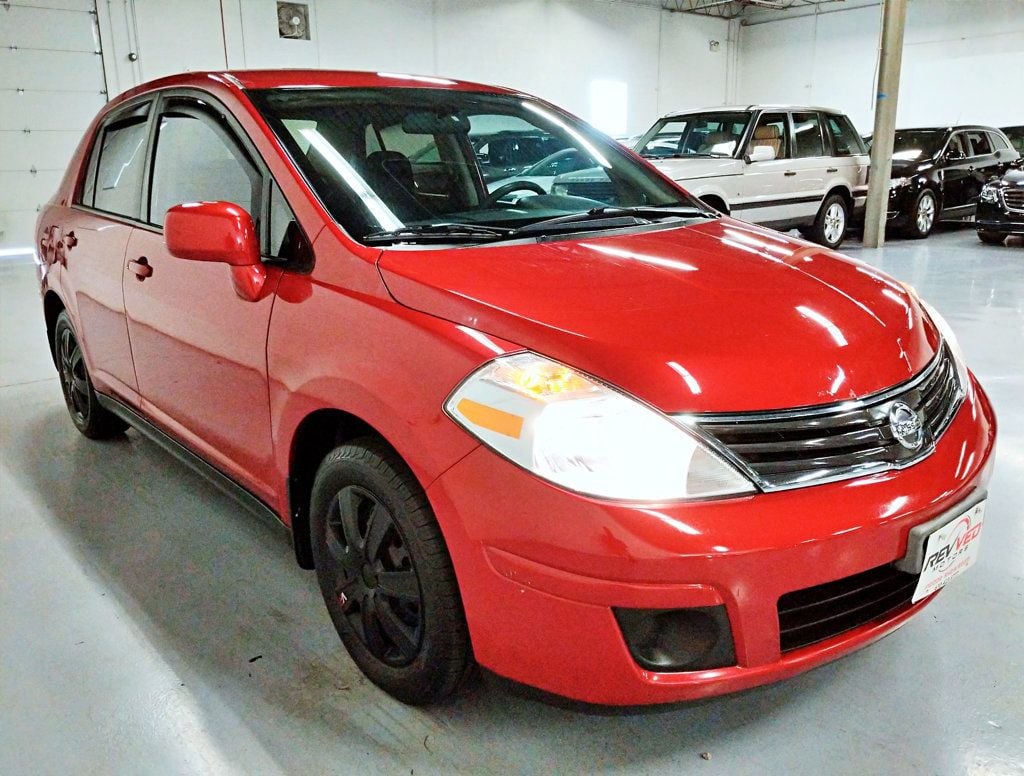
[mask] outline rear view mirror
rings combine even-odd
[[[180,204],[167,210],[164,225],[164,238],[169,254],[184,260],[225,263],[230,266],[233,285],[238,296],[248,301],[260,300],[268,273],[261,261],[259,238],[252,217],[245,209],[233,203],[218,201]]]
[[[426,111],[415,111],[405,115],[402,124],[402,129],[406,134],[437,135],[468,134],[470,127],[470,122],[466,115],[457,113],[443,114]]]
[[[771,146],[765,145],[759,145],[751,148],[748,153],[744,158],[747,163],[775,160],[776,156],[775,150]]]
[[[168,209],[164,224],[164,235],[168,250],[175,257],[188,260],[226,263],[233,266],[252,266],[260,263],[259,239],[252,218],[245,209],[232,203],[219,201],[181,204]]]

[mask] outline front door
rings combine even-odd
[[[263,294],[253,302],[237,294],[229,265],[177,259],[168,253],[161,229],[167,209],[179,203],[201,201],[231,201],[259,217],[262,177],[223,119],[190,97],[164,99],[154,135],[155,149],[151,158],[149,196],[146,218],[150,226],[137,228],[129,240],[123,284],[130,339],[143,410],[162,427],[266,501],[272,501],[271,473],[273,464],[266,364],[266,346],[270,316],[280,271],[272,268]]]
[[[731,182],[739,188],[732,203],[731,214],[737,218],[756,223],[778,223],[791,220],[794,216],[792,201],[797,187],[796,174],[791,156],[792,147],[788,115],[784,113],[762,113],[759,118],[745,150],[745,156],[749,158],[755,148],[763,147],[769,150],[772,158],[748,163],[742,174],[733,178]]]

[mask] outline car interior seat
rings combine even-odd
[[[751,149],[757,147],[762,146],[770,148],[773,153],[773,158],[779,158],[782,140],[780,128],[772,124],[767,124],[756,127],[753,138],[750,145]]]

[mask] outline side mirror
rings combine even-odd
[[[750,149],[747,155],[744,156],[744,160],[748,163],[774,160],[776,156],[774,149],[766,145],[759,145]]]
[[[959,160],[965,158],[964,153],[952,148],[946,151],[945,158],[948,161],[952,161]]]
[[[217,201],[180,204],[169,209],[166,214],[164,225],[164,237],[169,252],[175,257],[188,260],[224,263],[238,267],[254,266],[260,264],[260,251],[259,240],[252,217],[244,208],[228,202]]]
[[[170,254],[180,259],[222,263],[230,266],[233,285],[238,296],[248,301],[260,300],[268,274],[261,260],[259,239],[252,217],[244,208],[229,202],[216,201],[212,202],[186,203],[175,206],[167,211],[164,224],[164,239]]]

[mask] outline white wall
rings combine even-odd
[[[109,31],[105,44],[112,95],[144,80],[179,71],[213,68],[311,67],[376,70],[446,76],[514,87],[544,97],[588,119],[595,118],[590,93],[592,80],[624,82],[627,93],[625,118],[611,132],[637,133],[646,129],[658,115],[676,108],[723,104],[728,98],[729,63],[736,53],[729,41],[729,24],[722,20],[664,12],[656,2],[632,0],[309,0],[311,41],[285,40],[277,37],[276,0],[101,0],[101,20]],[[138,62],[126,65],[129,50],[138,53]],[[711,39],[721,41],[717,52],[709,49]]]
[[[1024,0],[910,0],[905,38],[897,123],[903,126],[977,123],[997,125],[1024,124]],[[865,7],[741,26],[737,94],[739,101],[809,103],[839,108],[848,113],[861,133],[872,129],[881,8],[877,2]]]

